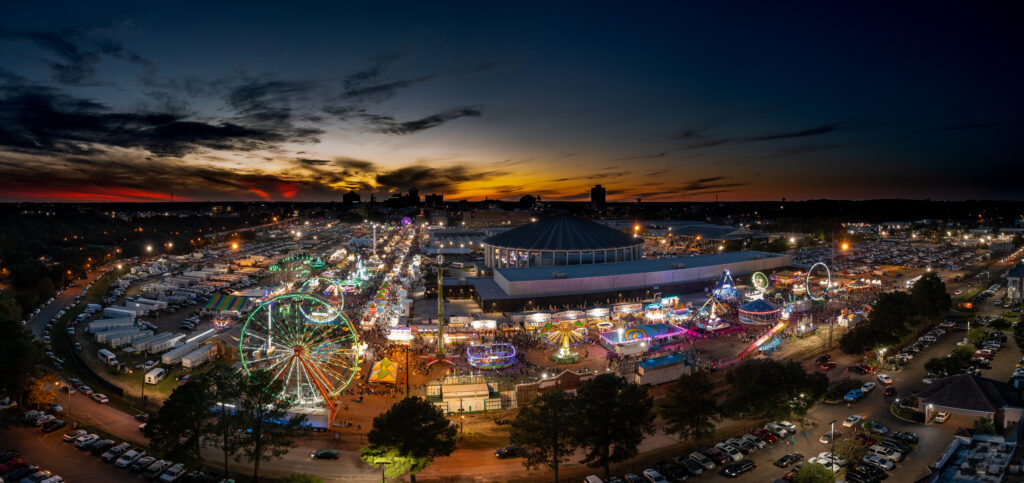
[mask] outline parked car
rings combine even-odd
[[[89,445],[101,438],[95,434],[87,434],[79,436],[75,440],[75,446],[80,449],[86,450]]]
[[[655,469],[647,469],[642,472],[642,474],[646,482],[651,483],[668,483],[667,479]]]
[[[854,414],[845,419],[843,423],[842,423],[844,427],[852,427],[859,423],[863,420],[863,416]]]
[[[889,447],[905,455],[910,453],[912,450],[909,446],[904,443],[900,441],[888,438],[880,440],[879,444],[883,446]]]
[[[715,445],[715,447],[727,455],[734,461],[739,461],[743,459],[743,455],[741,451],[731,445],[724,442],[720,442]]]
[[[157,478],[164,470],[173,465],[173,462],[166,460],[158,460],[147,467],[143,471],[144,476],[153,479]]]
[[[877,385],[873,382],[866,382],[861,386],[860,390],[865,393],[871,392],[876,386]]]
[[[937,423],[944,423],[949,417],[950,416],[948,412],[938,412],[934,418],[934,422]]]
[[[723,452],[719,449],[714,447],[709,447],[705,446],[698,449],[704,455],[709,458],[717,464],[721,465],[731,460],[730,456]]]
[[[160,475],[158,480],[163,483],[172,483],[176,481],[182,477],[186,473],[184,464],[179,463],[175,464],[169,468]]]
[[[749,443],[760,449],[766,447],[767,443],[756,436],[751,434],[747,434],[740,437],[740,439]]]
[[[844,396],[844,400],[848,402],[855,402],[862,398],[865,394],[863,390],[859,389],[852,389]]]
[[[691,457],[677,457],[673,459],[677,464],[683,467],[688,471],[690,475],[695,476],[702,474],[705,469],[707,469],[704,465]],[[714,465],[715,464],[699,453],[695,453],[703,457],[710,464],[713,469]]]
[[[829,444],[835,439],[840,438],[842,433],[839,431],[829,433],[825,433],[820,437],[818,441],[823,444]]]
[[[130,466],[131,471],[138,472],[142,471],[156,461],[156,458],[152,456],[143,456]]]
[[[732,477],[737,477],[745,472],[752,471],[757,465],[751,460],[743,460],[732,464],[723,469],[723,473],[727,476]]]
[[[64,442],[71,442],[79,437],[87,434],[87,430],[79,429],[73,431],[69,433],[64,434],[62,437]]]
[[[120,468],[125,468],[130,466],[146,454],[141,448],[135,448],[125,452],[115,460],[114,465]]]
[[[892,384],[893,380],[889,375],[885,374],[879,374],[877,377],[878,381],[884,384]]]
[[[876,421],[867,421],[864,425],[867,430],[873,433],[883,435],[887,434],[889,430],[887,427]]]
[[[895,466],[893,462],[886,458],[881,457],[873,454],[865,455],[861,460],[864,464],[885,470],[886,471],[891,471]]]
[[[893,397],[897,395],[896,389],[892,386],[888,386],[884,389],[883,393],[883,397]]]
[[[776,461],[775,465],[781,468],[785,468],[789,466],[802,460],[804,455],[794,452],[793,453],[789,453],[783,456]]]
[[[690,453],[688,457],[690,459],[701,465],[705,470],[713,470],[715,467],[715,463],[707,456],[703,453],[699,451],[695,451]]]
[[[90,396],[93,400],[99,403],[104,404],[109,402],[109,400],[107,396],[103,394],[99,393],[95,393]]]
[[[919,441],[919,437],[914,433],[907,431],[900,431],[902,432],[897,432],[892,435],[893,438],[902,442],[906,444],[917,444]]]
[[[125,441],[110,448],[105,452],[101,455],[101,459],[105,462],[112,462],[122,455],[124,453],[130,449],[130,444]]]
[[[67,425],[64,420],[52,420],[42,425],[42,432],[49,433],[60,429]]]

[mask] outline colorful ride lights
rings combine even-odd
[[[474,344],[467,347],[466,356],[468,361],[471,366],[482,369],[500,369],[510,367],[515,363],[516,357],[516,350],[513,344],[506,343],[492,343],[488,344]]]

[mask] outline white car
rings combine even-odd
[[[816,457],[808,460],[807,463],[815,463],[820,464],[828,468],[834,473],[837,473],[843,468],[830,459],[820,459]]]
[[[80,449],[85,447],[90,444],[100,439],[99,435],[93,434],[86,434],[79,437],[75,439],[75,446]]]
[[[777,421],[774,423],[782,427],[790,434],[797,434],[797,427],[792,423],[788,421]]]
[[[865,393],[871,392],[876,386],[877,385],[873,382],[865,382],[861,387],[861,391]]]
[[[79,429],[63,435],[63,441],[67,442],[71,442],[82,436],[86,435],[87,431]]]
[[[97,402],[103,404],[108,403],[109,401],[108,397],[103,394],[99,393],[91,394],[91,398]]]
[[[872,454],[863,457],[861,461],[866,464],[872,466],[878,467],[883,469],[887,471],[891,471],[895,466],[891,460]]]
[[[722,451],[734,461],[739,461],[743,459],[743,455],[741,451],[729,444],[722,442],[716,444],[715,447]]]
[[[140,449],[133,449],[128,451],[123,454],[114,462],[115,466],[121,468],[125,468],[131,465],[144,455],[145,452]]]
[[[92,395],[94,392],[94,390],[88,386],[83,385],[78,388],[78,390],[84,395]]]
[[[56,418],[55,416],[48,414],[44,414],[39,416],[33,421],[36,426],[41,426],[46,423],[55,420]]]
[[[893,380],[889,375],[885,374],[879,374],[877,377],[878,381],[884,384],[892,384]]]
[[[938,412],[934,418],[934,422],[939,423],[943,423],[949,418],[950,414],[947,412]]]
[[[934,382],[935,381],[935,377],[930,375],[922,379],[922,382],[925,384],[930,384]]]
[[[742,436],[741,435],[740,440],[741,440],[749,443],[760,449],[766,447],[767,443],[759,438],[751,434],[746,434]]]
[[[864,417],[855,414],[845,419],[842,426],[849,427],[853,427],[862,421]]]
[[[821,452],[817,457],[818,461],[825,460],[831,460],[840,466],[844,466],[847,462],[846,460],[840,457],[836,454],[831,453],[826,451],[827,452]]]

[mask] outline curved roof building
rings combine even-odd
[[[559,266],[636,261],[642,259],[642,240],[603,225],[568,215],[557,215],[504,232],[483,240],[486,266],[494,268]]]

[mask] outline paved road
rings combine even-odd
[[[86,280],[77,279],[72,282],[71,286],[54,297],[54,300],[43,308],[40,313],[33,317],[28,321],[27,326],[35,335],[37,338],[42,339],[42,335],[45,324],[51,320],[61,309],[69,305],[74,301],[74,297],[81,294],[83,289],[90,283],[98,278],[101,274],[102,268],[88,272]]]

